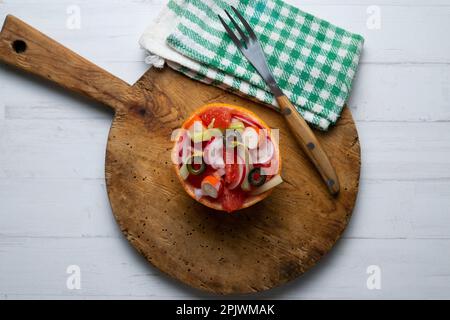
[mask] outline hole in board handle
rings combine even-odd
[[[12,47],[15,52],[19,54],[25,52],[27,48],[27,45],[25,41],[21,40],[16,40],[12,43]]]

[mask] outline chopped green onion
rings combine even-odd
[[[235,120],[230,124],[229,129],[238,130],[244,130],[245,128],[245,126],[243,122],[236,120]]]
[[[275,176],[262,186],[257,189],[256,189],[250,194],[255,196],[266,192],[275,187],[283,182],[283,181],[280,175],[276,175],[278,176]]]
[[[212,139],[212,137],[222,137],[222,132],[220,129],[216,128],[210,128],[212,129],[205,130],[203,133],[203,141],[208,141]]]
[[[188,167],[187,169],[187,164],[183,164],[180,169],[180,174],[183,180],[186,180],[188,178],[189,174]]]

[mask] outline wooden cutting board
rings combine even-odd
[[[115,110],[115,116],[109,136],[105,163],[108,194],[114,215],[124,234],[134,247],[156,267],[171,276],[191,286],[219,294],[248,293],[266,290],[285,283],[303,274],[331,249],[348,224],[357,196],[360,171],[360,147],[357,132],[350,111],[346,108],[338,124],[327,133],[316,132],[337,171],[341,184],[341,193],[335,198],[330,196],[319,175],[290,135],[282,117],[266,107],[215,88],[189,79],[169,69],[148,71],[135,85],[131,86],[75,54],[14,17],[8,16],[0,36],[0,60],[55,82],[62,86],[102,102]],[[173,170],[170,157],[171,133],[198,107],[211,102],[228,103],[243,106],[256,113],[273,128],[281,128],[280,145],[285,183],[278,187],[269,198],[250,208],[234,214],[221,213],[207,208],[191,199],[184,191]]]

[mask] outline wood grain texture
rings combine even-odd
[[[335,198],[329,194],[316,170],[307,157],[301,152],[295,139],[285,125],[283,117],[252,102],[185,78],[170,69],[162,71],[150,70],[136,85],[145,95],[145,101],[132,106],[128,112],[117,114],[110,133],[106,161],[106,177],[110,201],[118,223],[130,242],[155,266],[172,276],[194,287],[221,294],[256,292],[272,288],[296,278],[311,267],[331,249],[347,225],[355,202],[358,188],[360,167],[360,151],[358,137],[350,112],[346,108],[338,126],[328,134],[318,134],[318,139],[333,156],[333,163],[337,169],[342,187],[341,193]],[[268,199],[250,208],[231,215],[218,213],[199,204],[186,195],[171,168],[170,155],[172,143],[169,139],[172,130],[178,128],[186,117],[200,105],[215,102],[222,102],[246,107],[256,113],[273,128],[281,128],[281,155],[284,162],[282,175],[286,182],[276,189]]]
[[[449,267],[450,256],[441,253],[450,251],[450,216],[447,209],[450,205],[450,107],[450,77],[449,58],[450,38],[442,36],[450,27],[450,8],[448,0],[389,0],[376,1],[382,12],[382,30],[370,30],[366,28],[368,6],[374,5],[372,0],[287,0],[292,4],[353,31],[361,32],[366,39],[365,49],[349,103],[363,149],[362,169],[358,199],[351,221],[337,246],[309,272],[290,284],[252,296],[252,298],[299,299],[376,299],[448,299],[450,295]],[[128,299],[195,299],[212,297],[170,279],[148,264],[123,237],[111,212],[104,180],[104,155],[113,113],[102,105],[75,96],[33,77],[25,77],[14,69],[0,64],[0,279],[0,299],[73,299],[123,298]],[[11,12],[130,84],[136,82],[147,69],[142,51],[137,44],[138,37],[162,7],[165,1],[107,0],[78,1],[82,14],[81,29],[73,30],[66,28],[66,8],[74,4],[72,0],[16,0],[0,2],[0,22]],[[82,290],[73,291],[65,289],[66,267],[71,264],[80,265],[82,272]],[[366,268],[374,264],[380,266],[382,273],[382,290],[368,290]]]
[[[333,163],[338,170],[343,191],[335,199],[322,187],[321,179],[284,126],[284,118],[254,103],[188,79],[168,69],[148,71],[133,87],[129,86],[10,15],[0,35],[0,58],[5,62],[48,79],[64,87],[95,99],[112,107],[117,112],[109,135],[105,166],[108,194],[115,217],[128,240],[153,264],[166,273],[194,287],[221,294],[257,292],[288,282],[305,272],[329,251],[345,229],[354,206],[359,183],[360,153],[358,137],[350,112],[346,109],[338,126],[329,134],[319,134],[319,140],[333,156]],[[171,134],[193,110],[204,103],[221,102],[244,106],[259,114],[272,128],[281,128],[282,157],[286,160],[283,175],[286,182],[266,201],[233,215],[219,214],[195,202],[184,193],[175,176],[170,164]],[[26,50],[17,53],[11,44],[18,39],[26,43]]]
[[[2,299],[125,299],[212,299],[210,294],[179,285],[147,265],[147,261],[134,251],[125,240],[114,238],[40,238],[16,237],[6,239],[0,237],[0,259],[7,262],[0,264],[0,281],[2,288],[0,295]],[[443,299],[448,289],[450,278],[449,270],[450,263],[442,253],[448,251],[450,241],[439,239],[418,240],[386,239],[342,239],[325,260],[319,266],[308,272],[297,281],[277,289],[254,294],[247,298],[272,299],[403,299],[406,293],[401,289],[411,286],[407,294],[410,299],[423,299],[425,293],[428,299]],[[383,290],[368,290],[365,284],[367,263],[373,261],[376,254],[378,261],[391,261],[383,274],[382,284]],[[63,290],[67,275],[63,272],[74,260],[79,262],[82,273],[82,290]],[[350,269],[354,276],[349,276]],[[84,260],[76,260],[84,256]]]
[[[125,108],[130,98],[130,88],[128,84],[95,65],[51,39],[12,15],[7,15],[1,31],[0,55],[4,62],[18,67],[26,71],[54,82],[66,88],[101,102],[117,110]]]

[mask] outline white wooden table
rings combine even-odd
[[[359,198],[352,220],[342,240],[316,267],[298,280],[283,287],[253,296],[259,298],[450,298],[450,36],[450,0],[378,0],[375,8],[372,0],[289,0],[301,8],[366,36],[365,51],[349,105],[357,122],[362,146],[362,174]],[[0,298],[202,298],[210,296],[168,279],[139,256],[122,236],[112,216],[106,193],[103,168],[106,139],[113,114],[105,108],[1,65],[0,70]],[[163,5],[163,0],[98,0],[94,1],[58,0],[0,0],[0,20],[12,13],[94,62],[127,81],[133,84],[147,68],[143,61],[144,55],[137,43],[139,36]],[[81,290],[72,290],[66,286],[69,265],[79,266],[81,273]],[[382,287],[378,290],[367,284],[369,266],[376,266]],[[80,9],[80,29],[74,19]],[[381,10],[379,26],[376,10]]]

